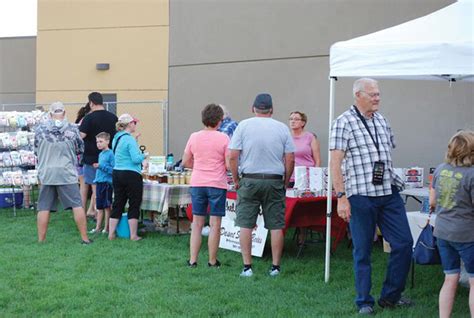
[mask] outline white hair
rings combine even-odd
[[[360,78],[355,81],[353,85],[353,96],[356,97],[356,93],[357,93],[364,90],[366,84],[373,84],[377,85],[379,83],[375,80],[370,78]]]
[[[223,118],[227,118],[230,117],[230,114],[227,108],[225,108],[227,107],[221,104],[219,104],[219,105],[223,111],[224,115]]]

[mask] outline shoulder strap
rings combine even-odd
[[[431,220],[432,213],[433,213],[435,208],[430,207],[430,210],[429,215],[427,220],[427,224],[425,225],[429,225]]]
[[[123,136],[127,135],[125,132],[124,134],[117,138],[117,140],[114,146],[113,151],[113,152],[115,156],[116,149],[120,140]]]

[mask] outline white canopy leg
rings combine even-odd
[[[332,122],[334,117],[334,106],[335,82],[337,78],[331,76],[330,81],[329,111],[328,149],[328,175],[327,208],[327,214],[326,237],[325,274],[325,282],[328,283],[330,275],[330,263],[331,241],[331,225],[332,203],[332,176],[330,167],[330,163],[331,159],[329,147],[329,142],[331,131]]]

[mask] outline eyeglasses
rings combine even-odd
[[[368,93],[364,91],[360,91],[366,94],[370,97],[372,98],[376,97],[380,97],[380,93]]]
[[[302,121],[302,119],[300,118],[295,118],[291,117],[290,116],[289,121]]]

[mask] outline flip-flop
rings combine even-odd
[[[136,239],[129,239],[132,241],[139,241],[143,239],[143,237],[139,237]]]

